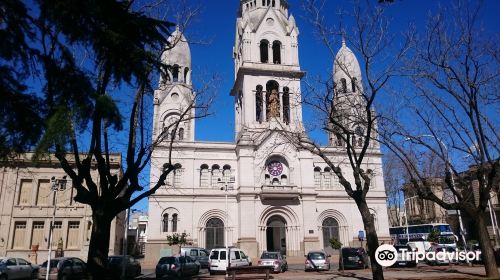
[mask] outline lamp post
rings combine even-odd
[[[412,198],[416,198],[419,196],[413,196],[411,197],[405,198],[404,201],[404,210],[405,222],[406,230],[407,240],[407,244],[409,241],[409,228],[407,216],[406,204],[407,200],[414,199]]]
[[[439,144],[446,152],[446,167],[450,173],[452,187],[455,188],[455,185],[453,171],[451,167],[451,164],[449,159],[447,146],[445,144],[441,139],[433,135],[427,134],[419,136],[419,138],[424,137],[429,137],[435,139]],[[458,215],[460,231],[464,245],[464,249],[466,250],[466,245],[465,232],[463,227],[463,223],[460,210],[456,210]],[[456,197],[457,196],[453,193],[454,204],[455,203],[457,202]],[[494,233],[496,238],[496,232],[494,228]],[[406,139],[409,140],[409,138]]]
[[[230,254],[228,242],[228,231],[227,229],[229,225],[228,220],[229,217],[228,212],[228,190],[232,190],[234,188],[229,184],[234,182],[234,177],[231,177],[229,181],[218,178],[218,183],[223,185],[220,188],[220,190],[224,190],[225,192],[225,220],[224,226],[225,244],[227,255],[228,267],[232,266],[231,265],[230,260]],[[224,175],[223,177],[225,179],[226,179]]]
[[[49,229],[49,243],[48,258],[46,270],[46,280],[50,279],[49,278],[51,257],[52,249],[53,227],[55,222],[56,208],[56,201],[57,203],[56,195],[57,191],[64,191],[66,187],[67,180],[65,175],[61,179],[57,179],[53,176],[51,179],[52,184],[51,187],[51,191],[52,189],[54,195],[53,202],[54,205],[53,210],[52,220]]]
[[[127,208],[126,213],[125,232],[125,233],[123,241],[123,251],[122,264],[121,279],[126,279],[126,270],[127,260],[128,242],[128,232],[130,217],[130,212],[134,213],[138,211],[137,209],[133,209]]]

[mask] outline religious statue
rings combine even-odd
[[[268,108],[267,114],[267,118],[269,119],[273,117],[280,117],[280,109],[279,94],[277,90],[278,89],[272,89],[270,95],[269,93],[269,98],[267,101],[267,110]]]

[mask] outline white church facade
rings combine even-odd
[[[337,238],[346,246],[358,244],[358,231],[364,230],[361,217],[354,201],[350,199],[336,177],[322,159],[304,150],[299,150],[286,143],[276,128],[303,132],[301,97],[301,80],[305,74],[300,68],[298,52],[298,30],[293,16],[289,16],[287,0],[241,0],[236,26],[236,37],[233,52],[235,76],[231,94],[234,98],[235,122],[235,142],[212,142],[195,140],[195,119],[181,123],[176,132],[172,161],[178,168],[167,179],[167,185],[160,188],[149,200],[149,223],[146,257],[154,261],[169,252],[166,236],[176,232],[186,232],[194,245],[208,249],[227,245],[240,247],[253,258],[265,250],[281,251],[288,256],[301,256],[309,250],[329,249],[328,239]],[[164,62],[172,67],[161,78],[159,89],[155,91],[153,138],[177,119],[193,97],[191,82],[191,56],[188,43],[180,31],[175,31],[171,39],[180,39],[175,47],[164,54]],[[380,148],[375,142],[369,149],[366,159],[366,169],[373,170],[372,184],[367,200],[375,219],[378,235],[381,240],[389,240],[389,229]],[[334,70],[334,81],[343,86],[346,95],[357,95],[355,87],[346,86],[362,80],[358,63],[352,52],[343,44],[337,56],[338,61],[349,61],[351,76]],[[331,137],[330,143],[325,149],[332,160],[344,169],[348,180],[352,176],[343,143]],[[151,186],[156,183],[169,154],[169,142],[165,141],[154,150],[151,167]]]

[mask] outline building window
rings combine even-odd
[[[323,185],[324,189],[330,189],[331,187],[331,169],[329,167],[325,167],[323,175]]]
[[[184,128],[179,128],[179,133],[178,131],[179,135],[179,140],[184,140]]]
[[[256,121],[261,122],[263,121],[262,106],[263,108],[263,96],[262,92],[263,88],[261,85],[257,85],[256,90]]]
[[[50,181],[48,180],[39,180],[38,183],[38,188],[36,205],[47,205],[51,204],[50,202],[51,194],[50,185]]]
[[[31,246],[36,245],[40,245],[43,243],[44,239],[44,222],[33,222],[31,238]]]
[[[339,226],[337,220],[333,218],[329,217],[324,220],[322,224],[323,238],[324,248],[328,248],[332,246],[330,246],[330,241],[332,238],[336,239],[340,241],[339,230]]]
[[[224,165],[223,168],[223,181],[226,182],[230,182],[231,178],[231,174],[232,174],[231,170],[231,166],[227,165]]]
[[[347,87],[346,80],[345,78],[341,78],[341,89],[342,93],[346,93],[347,91]]]
[[[172,217],[172,232],[177,232],[177,226],[178,218],[178,214],[173,214]]]
[[[173,180],[173,186],[176,187],[182,187],[182,177],[183,169],[181,164],[177,163],[176,165],[175,163],[175,168],[173,172],[174,173]]]
[[[340,146],[339,147],[343,146],[343,140],[341,135],[340,134],[336,134],[336,140],[335,142],[336,146]]]
[[[206,228],[206,234],[205,239],[206,237],[206,242],[205,249],[210,250],[217,247],[221,247],[224,246],[224,224],[222,220],[218,218],[212,218],[207,221]]]
[[[187,66],[184,70],[184,81],[187,85],[189,82],[189,75],[188,77],[189,73],[189,69]]]
[[[285,124],[289,124],[290,120],[290,108],[289,93],[289,89],[288,87],[284,87],[283,90],[283,97],[282,95],[283,101],[283,120]]]
[[[166,214],[164,214],[163,217],[162,223],[163,227],[162,228],[162,232],[168,232],[168,226],[169,220],[168,216],[169,217],[168,213]]]
[[[53,226],[52,235],[52,242],[51,244],[52,248],[57,248],[57,246],[60,240],[62,240],[63,235],[62,228],[62,221],[55,221]]]
[[[210,176],[209,172],[208,165],[204,164],[200,167],[200,187],[203,188],[207,188],[209,185],[209,176]]]
[[[14,236],[13,240],[12,249],[23,249],[25,248],[26,222],[15,222],[14,227]]]
[[[356,92],[357,84],[357,80],[356,78],[352,78],[351,80],[352,92]]]
[[[273,63],[276,64],[281,64],[281,42],[279,41],[274,41],[272,46],[273,54]]]
[[[216,164],[212,166],[212,180],[211,184],[212,188],[214,188],[218,187],[218,183],[221,179],[222,181],[221,175],[221,171],[219,165]]]
[[[260,54],[261,62],[264,63],[268,63],[269,60],[268,55],[269,43],[266,39],[260,41]]]
[[[68,223],[67,242],[67,248],[78,248],[79,246],[79,228],[80,222],[78,221],[71,221],[69,222]]]
[[[179,80],[179,64],[178,66],[177,64],[173,66],[173,82],[178,82]]]
[[[314,184],[317,189],[321,188],[321,171],[320,167],[315,167],[314,170]]]
[[[31,204],[32,184],[32,180],[27,179],[23,179],[20,183],[20,188],[18,200],[18,205],[29,205]]]

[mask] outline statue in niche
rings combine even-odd
[[[267,117],[269,119],[273,117],[280,117],[280,109],[279,94],[277,90],[278,89],[272,89],[270,95],[269,93],[269,98],[267,101],[268,106]]]

